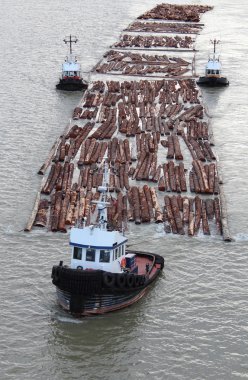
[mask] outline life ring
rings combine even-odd
[[[81,266],[77,266],[78,271],[79,270],[83,270],[83,267]]]
[[[103,275],[103,281],[105,286],[109,287],[113,287],[115,283],[115,276],[114,274],[109,272],[105,272]]]
[[[135,278],[133,274],[129,274],[128,276],[127,274],[126,281],[127,287],[131,288],[132,286],[133,288],[134,284]]]
[[[116,277],[116,283],[119,288],[123,289],[126,285],[126,275],[124,274],[118,274]]]
[[[122,257],[121,262],[120,264],[122,269],[126,268],[126,258],[124,257]]]

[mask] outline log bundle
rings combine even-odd
[[[138,17],[138,19],[151,19],[168,20],[172,20],[192,22],[199,22],[201,14],[214,8],[209,6],[195,5],[183,5],[167,4],[163,3],[158,5],[151,10]]]
[[[194,39],[190,36],[181,37],[177,35],[175,37],[163,36],[144,36],[140,35],[136,36],[126,34],[122,36],[120,41],[114,44],[114,47],[119,48],[129,48],[133,47],[138,48],[160,48],[162,47],[180,49],[190,49],[193,47]]]
[[[201,230],[204,235],[211,235],[210,231],[216,224],[216,228],[219,234],[221,234],[220,213],[220,206],[218,198],[212,199],[201,199],[198,195],[194,198],[177,196],[176,195],[170,196],[166,195],[164,199],[163,217],[165,233],[182,234],[180,235],[188,234],[188,236],[196,236]]]
[[[167,76],[171,77],[182,76],[186,73],[189,72],[191,63],[181,58],[177,57],[169,57],[166,55],[152,55],[135,53],[129,52],[125,52],[115,51],[111,50],[104,55],[105,61],[106,62],[102,61],[95,66],[93,70],[98,73],[105,74],[110,72],[115,73],[131,76],[141,76],[157,74],[158,73],[163,75],[161,76]]]
[[[215,163],[207,164],[203,165],[203,163],[199,160],[194,160],[192,163],[192,169],[190,172],[190,188],[191,192],[206,194],[219,194],[219,180],[217,172]]]
[[[149,21],[145,22],[135,21],[128,28],[124,29],[124,31],[135,32],[143,32],[164,33],[170,33],[191,34],[198,34],[202,29],[202,25],[189,23],[169,23],[153,22]]]

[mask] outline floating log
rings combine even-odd
[[[149,211],[147,203],[145,194],[143,188],[139,187],[138,190],[139,194],[140,208],[141,222],[150,222],[150,218]]]
[[[206,209],[206,204],[204,200],[202,202],[202,225],[203,233],[206,235],[210,235],[210,231],[208,221]]]
[[[177,198],[176,196],[172,196],[170,199],[171,207],[173,214],[177,229],[178,233],[182,235],[184,235],[184,232],[183,223],[179,209],[178,202],[177,203]]]
[[[165,196],[164,199],[166,211],[167,213],[168,221],[171,227],[172,232],[175,234],[179,233],[178,232],[177,227],[172,210],[170,199],[170,197],[169,196]]]
[[[37,212],[34,224],[36,226],[42,227],[46,227],[47,223],[47,215],[49,207],[49,203],[47,199],[43,199],[39,201],[38,211]]]
[[[155,222],[158,223],[162,223],[163,221],[163,214],[159,205],[159,204],[155,188],[150,188],[151,197],[152,199],[153,207],[155,211]]]
[[[134,216],[135,224],[139,224],[141,223],[140,206],[139,195],[138,188],[135,186],[134,185],[131,189],[132,193],[133,204],[134,212]]]
[[[30,217],[28,221],[24,230],[24,231],[29,232],[30,232],[34,223],[36,215],[37,215],[40,199],[41,194],[42,193],[38,192],[37,193],[35,200],[33,209]]]
[[[55,142],[52,147],[46,160],[39,170],[38,173],[40,175],[44,175],[54,156],[55,152],[56,152],[59,145],[61,141],[61,137],[59,137]]]
[[[199,230],[202,216],[202,203],[201,199],[197,196],[195,198],[195,215],[194,230],[195,234],[197,234]]]

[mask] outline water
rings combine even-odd
[[[63,130],[80,98],[79,94],[64,94],[54,90],[65,51],[62,40],[65,35],[76,34],[80,42],[77,47],[84,72],[89,71],[98,61],[109,46],[117,40],[122,29],[143,12],[153,7],[158,0],[86,1],[12,1],[0,0],[1,9],[0,20],[1,37],[0,41],[2,74],[0,91],[1,97],[0,167],[1,189],[0,203],[1,267],[0,293],[1,297],[0,353],[1,357],[0,378],[24,380],[71,379],[124,379],[248,379],[248,324],[247,320],[248,300],[247,252],[248,226],[246,193],[248,187],[247,164],[247,149],[248,139],[246,115],[247,103],[247,89],[245,84],[248,73],[246,58],[248,52],[246,30],[248,5],[240,0],[233,2],[228,0],[208,1],[209,5],[215,5],[215,10],[204,15],[206,26],[198,40],[197,71],[201,72],[208,54],[210,38],[221,38],[224,70],[231,83],[228,89],[204,90],[203,95],[212,119],[216,148],[222,168],[231,233],[235,239],[235,243],[224,243],[216,236],[191,238],[174,236],[162,236],[155,224],[142,229],[132,225],[129,234],[131,243],[140,248],[160,253],[165,257],[165,269],[158,282],[140,302],[125,310],[96,318],[77,320],[67,315],[56,305],[55,292],[50,279],[51,265],[68,256],[68,236],[61,234],[46,234],[37,230],[28,235],[22,231],[30,214],[41,179],[36,173],[46,157],[52,144]]]

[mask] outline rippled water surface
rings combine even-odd
[[[248,185],[247,166],[248,133],[247,128],[247,94],[246,79],[248,75],[247,57],[248,51],[247,23],[248,4],[240,0],[199,1],[195,3],[215,5],[215,10],[204,15],[205,28],[197,40],[197,72],[201,73],[208,55],[210,38],[216,37],[222,39],[222,59],[225,71],[231,83],[229,88],[203,91],[203,97],[211,115],[216,147],[222,169],[231,233],[235,239],[235,243],[224,243],[218,236],[193,238],[163,235],[157,226],[131,227],[129,232],[130,244],[159,253],[165,257],[165,268],[163,274],[145,298],[133,306],[122,311],[95,318],[76,320],[64,313],[56,304],[54,288],[51,284],[50,273],[53,264],[66,257],[68,250],[68,236],[37,231],[27,234],[22,231],[30,214],[41,179],[36,173],[45,159],[52,144],[66,126],[74,108],[80,100],[80,94],[65,94],[54,90],[65,51],[62,40],[65,35],[76,34],[80,41],[77,47],[84,72],[88,72],[98,61],[109,46],[117,40],[122,29],[143,12],[153,7],[158,0],[74,1],[0,0],[1,99],[0,178],[1,187],[0,204],[1,265],[0,288],[1,304],[0,345],[0,378],[24,380],[112,379],[248,379],[248,267],[247,244],[248,237],[247,194]]]

